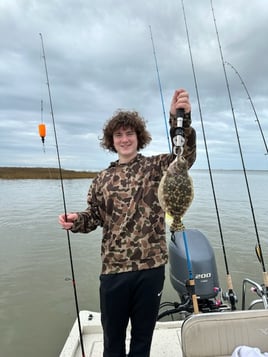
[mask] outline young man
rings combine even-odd
[[[164,281],[164,267],[168,260],[166,243],[164,213],[159,204],[157,194],[159,184],[164,172],[174,159],[174,154],[162,154],[149,157],[144,156],[139,153],[151,140],[151,136],[147,130],[143,119],[137,112],[117,111],[104,127],[101,143],[102,147],[118,154],[118,160],[110,164],[108,168],[100,172],[90,186],[87,198],[88,207],[85,211],[59,216],[59,222],[64,229],[69,229],[73,232],[88,233],[99,226],[103,227],[103,232],[101,248],[102,270],[100,277],[100,296],[101,318],[104,335],[104,357],[126,357],[125,341],[128,322],[131,321],[131,336],[130,347],[128,357],[149,357],[152,337],[157,317]],[[176,109],[183,108],[185,113],[183,122],[185,133],[184,156],[190,168],[194,162],[196,155],[196,138],[195,131],[191,126],[189,94],[184,89],[178,89],[174,93],[171,103],[170,112],[170,127],[176,127]]]

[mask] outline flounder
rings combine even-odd
[[[192,179],[188,173],[188,164],[186,159],[182,156],[178,156],[169,166],[166,172],[163,176],[160,182],[158,190],[158,197],[160,205],[165,212],[172,216],[173,221],[170,227],[170,232],[185,230],[184,226],[182,222],[182,218],[185,213],[190,206],[192,202],[194,195],[194,191]]]

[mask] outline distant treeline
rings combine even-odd
[[[0,167],[0,179],[60,179],[60,173],[58,168],[40,168],[18,167]],[[79,171],[62,169],[62,175],[63,179],[75,179],[94,178],[97,174],[97,172]]]

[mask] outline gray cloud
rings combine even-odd
[[[100,170],[116,157],[100,149],[99,142],[103,125],[117,108],[138,110],[145,118],[153,137],[152,142],[143,154],[154,154],[168,150],[167,140],[150,35],[149,25],[152,29],[164,99],[165,110],[168,116],[170,98],[175,88],[185,87],[191,95],[193,124],[198,134],[198,158],[194,168],[207,168],[199,111],[181,5],[181,1],[169,0],[165,2],[158,0],[147,2],[142,1],[128,2],[124,0],[60,1],[2,0],[0,6],[0,166],[57,166],[55,143],[39,34],[43,34],[61,159],[63,168],[90,170]],[[184,3],[206,137],[213,168],[240,168],[241,164],[230,105],[226,88],[211,8],[210,1],[185,0]],[[255,105],[264,134],[268,136],[267,83],[267,64],[268,44],[266,39],[268,7],[266,2],[258,0],[245,5],[245,1],[214,0],[213,5],[224,58],[237,69],[245,82]],[[261,136],[247,95],[238,77],[231,67],[226,66],[234,110],[246,164],[248,169],[267,169],[267,158]],[[41,120],[41,99],[44,103],[43,118],[47,126],[46,151],[44,155],[37,127]]]

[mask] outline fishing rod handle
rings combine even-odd
[[[177,108],[176,110],[177,126],[178,127],[183,128],[183,122],[184,114],[185,112],[183,108]]]
[[[184,109],[182,108],[178,108],[176,111],[177,124],[175,129],[173,133],[173,143],[175,147],[176,153],[178,150],[179,147],[180,149],[180,155],[181,155],[183,151],[183,147],[185,142],[185,137],[183,125]]]

